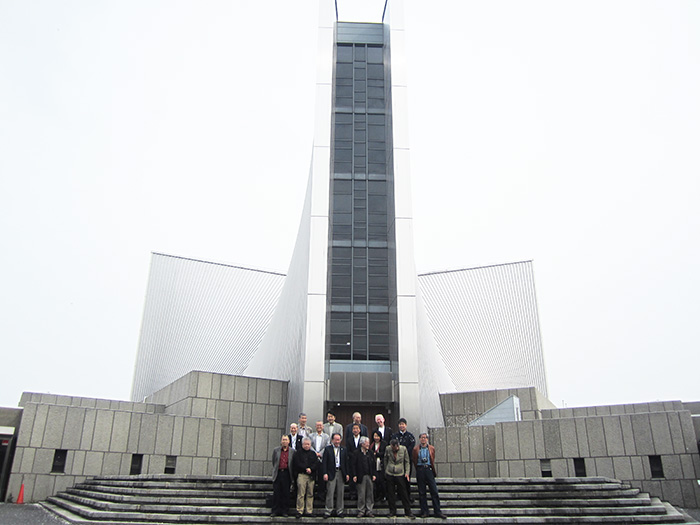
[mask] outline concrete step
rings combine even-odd
[[[265,501],[272,491],[270,479],[258,477],[180,477],[162,475],[95,478],[50,498],[43,506],[72,523],[111,525],[181,524],[222,523],[290,523],[298,521],[291,517],[271,517]],[[561,523],[690,523],[700,525],[672,507],[619,481],[602,478],[513,478],[515,479],[440,480],[441,501],[449,522],[470,524]],[[387,523],[408,523],[414,521],[404,517],[388,518],[388,509],[385,502],[375,506],[375,515]],[[323,520],[322,502],[315,498],[315,517],[297,520],[304,523],[333,522],[342,523],[342,519]],[[355,501],[346,500],[346,516],[356,518]],[[417,500],[412,507],[418,513]],[[370,519],[362,518],[363,523],[371,523]],[[412,495],[417,499],[415,488]]]

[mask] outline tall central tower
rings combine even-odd
[[[417,281],[414,261],[406,112],[406,81],[403,38],[402,1],[391,1],[377,23],[339,22],[333,1],[321,1],[319,35],[319,63],[316,87],[316,123],[311,170],[305,206],[293,258],[278,307],[260,349],[247,369],[248,374],[290,379],[289,421],[302,409],[312,417],[322,417],[331,406],[342,415],[364,407],[367,416],[376,411],[399,413],[417,427],[442,423],[435,381],[431,377],[431,368],[440,367],[440,359],[432,344],[420,345],[418,325],[424,315],[416,297]]]

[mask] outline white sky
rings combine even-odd
[[[313,128],[317,9],[314,1],[0,0],[0,406],[17,406],[22,390],[127,400],[130,392],[151,250],[285,272],[292,252],[308,174]],[[533,259],[551,400],[563,406],[700,398],[697,378],[700,367],[700,211],[700,3],[696,1],[408,1],[406,6],[416,258],[421,272]],[[383,1],[368,2],[379,21]]]

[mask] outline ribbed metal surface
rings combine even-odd
[[[546,396],[547,388],[532,265],[531,261],[419,275],[420,288],[437,346],[457,391],[467,391],[534,386]]]
[[[235,374],[243,371],[259,345],[270,321],[285,279],[285,275],[221,264],[154,253],[152,258],[131,398],[138,401],[193,370]]]

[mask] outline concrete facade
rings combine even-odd
[[[581,477],[581,473],[576,471],[575,460],[585,468],[585,476],[603,476],[628,482],[633,486],[678,506],[693,508],[700,507],[700,459],[693,415],[689,409],[697,407],[677,401],[560,409],[550,408],[551,403],[533,389],[516,389],[441,395],[447,427],[430,429],[431,442],[435,445],[440,476],[459,477]],[[511,395],[521,395],[522,420],[475,427],[465,426],[490,407]],[[662,471],[652,470],[652,462],[660,463]]]
[[[287,382],[201,372],[191,372],[153,395],[144,403],[30,393],[23,394],[20,404],[23,408],[7,494],[16,498],[23,484],[26,502],[40,501],[92,476],[130,475],[133,455],[142,455],[141,474],[165,474],[167,457],[175,458],[174,473],[180,475],[265,474],[271,443],[277,443],[285,427]],[[65,451],[65,464],[60,472],[52,472],[57,451]]]

